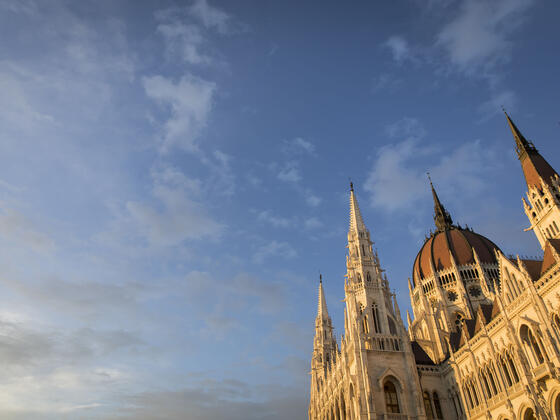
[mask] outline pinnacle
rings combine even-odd
[[[353,187],[351,183],[350,200],[350,222],[349,231],[366,231],[366,229],[359,207]]]
[[[321,276],[319,285],[318,304],[318,309],[317,318],[323,319],[325,320],[329,318],[323,287],[322,280],[322,276]]]

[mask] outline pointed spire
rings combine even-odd
[[[318,299],[318,307],[317,318],[325,320],[329,318],[329,316],[326,303],[322,282],[322,275],[320,274],[319,290]]]
[[[436,227],[440,231],[448,230],[452,225],[453,221],[450,215],[440,201],[434,187],[429,173],[427,173],[430,184],[432,192],[434,204],[434,219]]]
[[[527,140],[516,126],[504,109],[504,113],[515,140],[516,144],[516,151],[519,159],[522,160],[527,156],[529,152],[537,152],[537,151],[533,144]]]
[[[359,207],[354,190],[353,184],[354,183],[350,182],[350,222],[349,231],[365,231],[367,230],[364,223]]]
[[[542,182],[551,186],[551,177],[558,176],[556,172],[544,158],[540,154],[532,142],[528,141],[522,134],[513,122],[509,116],[504,110],[508,123],[514,137],[516,144],[516,151],[522,167],[527,184],[529,188],[533,187],[542,190]]]

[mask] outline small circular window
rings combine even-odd
[[[481,295],[481,290],[479,287],[475,286],[474,286],[470,288],[469,289],[469,294],[474,297],[477,297]]]
[[[454,291],[449,291],[448,294],[448,299],[453,302],[457,300],[458,296],[456,292]]]

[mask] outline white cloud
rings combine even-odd
[[[294,161],[290,161],[285,163],[285,164],[280,170],[277,175],[277,178],[282,181],[287,182],[294,183],[298,183],[302,178],[300,172],[298,163]]]
[[[403,84],[403,80],[391,74],[383,73],[378,76],[373,78],[372,85],[372,92],[375,93],[385,90],[391,91],[391,92],[396,90]]]
[[[268,243],[261,246],[257,249],[253,256],[253,261],[257,263],[263,263],[267,259],[273,257],[279,257],[289,259],[296,257],[297,253],[295,249],[291,245],[286,242],[281,242],[274,240]]]
[[[164,165],[160,168],[152,169],[151,173],[153,181],[151,200],[139,201],[128,201],[124,204],[124,208],[117,208],[115,218],[111,223],[109,229],[95,236],[97,241],[120,248],[124,251],[131,250],[135,254],[141,251],[150,250],[155,251],[157,248],[179,246],[187,241],[205,238],[216,238],[222,233],[224,226],[213,219],[203,204],[197,198],[201,190],[201,184],[199,180],[189,178],[176,168]]]
[[[201,22],[207,29],[214,29],[223,34],[225,34],[231,31],[231,17],[225,12],[208,4],[207,0],[195,0],[194,4],[188,8],[190,14]]]
[[[294,220],[274,215],[270,210],[264,210],[257,213],[257,220],[269,224],[274,227],[280,227],[282,228],[293,227],[295,223]]]
[[[192,64],[209,64],[213,61],[211,57],[201,52],[201,48],[206,42],[198,26],[191,24],[186,24],[175,21],[173,22],[161,23],[156,29],[164,36],[166,43],[167,54],[169,58],[173,58],[179,56],[185,61]]]
[[[305,196],[305,200],[308,205],[312,207],[316,207],[320,205],[322,201],[322,199],[313,193],[309,190],[303,192],[304,196]]]
[[[413,209],[418,201],[429,196],[428,183],[425,172],[430,172],[439,190],[459,190],[465,195],[473,195],[483,189],[486,183],[486,179],[497,164],[493,150],[477,140],[463,143],[455,149],[447,152],[424,140],[422,136],[410,136],[401,142],[389,144],[380,149],[369,174],[364,188],[371,193],[371,201],[374,206],[389,211]],[[424,133],[423,129],[417,120],[409,119],[399,128],[393,127],[387,132],[400,134],[418,132]]]
[[[169,108],[170,115],[164,125],[160,151],[166,152],[173,147],[179,147],[192,152],[198,150],[197,140],[201,130],[205,127],[211,110],[216,87],[215,83],[206,81],[195,76],[188,74],[181,78],[178,83],[173,83],[173,81],[162,76],[144,77],[143,83],[147,96],[163,106]]]
[[[316,149],[313,143],[300,137],[297,137],[293,139],[285,142],[285,146],[284,151],[287,153],[292,153],[297,154],[303,152],[312,155],[314,154]]]
[[[8,207],[5,202],[0,201],[0,231],[2,232],[3,242],[8,249],[17,244],[18,246],[31,249],[36,252],[45,253],[52,253],[55,249],[55,242],[49,235],[37,229],[31,221],[21,212],[13,208]]]
[[[388,136],[392,138],[401,137],[409,137],[420,138],[425,135],[425,130],[421,123],[420,123],[418,119],[409,117],[405,117],[391,124],[390,124],[385,127],[385,131]]]
[[[313,229],[317,229],[323,227],[323,223],[317,218],[316,217],[312,217],[306,220],[305,219],[304,226],[305,228],[310,230]]]
[[[384,46],[390,49],[393,56],[393,58],[396,62],[401,63],[406,60],[412,58],[412,54],[408,43],[404,37],[395,35],[387,39],[383,45]]]
[[[446,24],[437,36],[437,45],[443,46],[450,61],[454,66],[467,73],[474,73],[477,69],[488,70],[499,63],[509,60],[510,53],[512,44],[508,37],[514,29],[518,27],[523,17],[523,13],[533,4],[535,0],[498,0],[494,1],[476,0],[467,0],[461,3],[460,13],[450,22]]]

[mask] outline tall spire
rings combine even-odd
[[[325,320],[329,318],[329,316],[326,303],[322,282],[322,275],[320,274],[319,290],[318,299],[318,307],[317,318]]]
[[[516,144],[516,150],[519,160],[523,160],[531,152],[538,152],[533,143],[527,140],[516,126],[504,109],[504,113],[515,140]]]
[[[527,184],[529,188],[534,187],[542,190],[541,180],[550,185],[552,177],[556,177],[557,173],[541,155],[535,147],[533,143],[527,140],[513,122],[507,113],[504,111],[509,126],[516,142],[516,151],[522,167]]]
[[[429,172],[428,176],[432,192],[434,204],[434,220],[438,231],[442,231],[447,230],[451,227],[453,222],[451,217],[449,213],[441,203],[433,185]]]
[[[349,231],[366,231],[366,229],[359,207],[355,194],[352,181],[350,184],[350,222]]]

